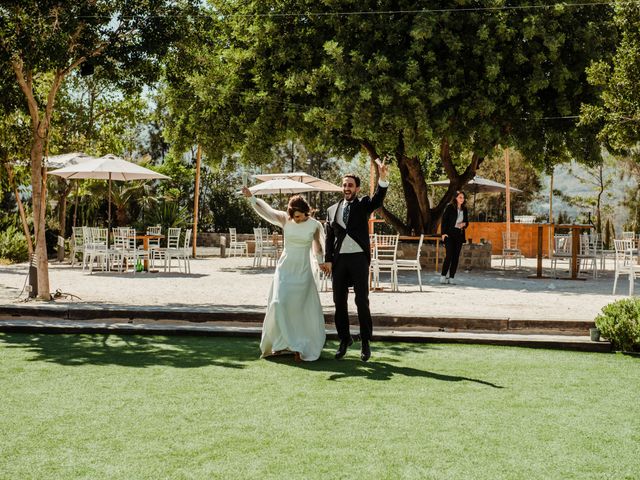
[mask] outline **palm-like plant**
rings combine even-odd
[[[174,201],[166,201],[164,200],[157,203],[149,213],[149,224],[158,225],[162,226],[164,232],[171,227],[184,227],[190,223],[190,215],[188,209]]]

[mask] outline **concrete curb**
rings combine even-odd
[[[108,318],[118,318],[130,320],[153,320],[186,321],[195,323],[218,322],[262,323],[264,316],[264,310],[221,310],[197,308],[190,309],[180,308],[126,306],[122,307],[102,306],[78,306],[42,304],[40,305],[0,305],[0,320],[25,317],[39,317],[72,320],[86,320]],[[498,318],[466,318],[454,316],[406,316],[373,314],[374,327],[397,328],[401,327],[428,328],[451,331],[511,332],[525,334],[540,334],[551,333],[563,335],[588,335],[590,328],[595,326],[594,321],[578,320],[551,320]],[[333,315],[325,312],[325,324],[333,325]],[[355,317],[351,320],[358,324]]]

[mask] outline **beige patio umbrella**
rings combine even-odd
[[[475,199],[476,193],[499,193],[503,192],[514,193],[522,193],[520,189],[506,185],[477,175],[461,188],[473,194],[473,213],[475,213]],[[451,182],[448,180],[441,180],[427,183],[430,185],[439,186],[448,186]]]
[[[101,157],[48,172],[52,175],[57,175],[69,179],[100,179],[109,181],[108,218],[108,226],[111,227],[111,185],[113,180],[120,181],[126,181],[146,179],[169,179],[169,177],[123,159],[111,154]]]
[[[342,188],[332,183],[327,181],[303,172],[289,172],[291,173],[286,173],[264,174],[254,175],[254,178],[262,181],[266,181],[278,179],[289,179],[315,187],[314,191],[331,192],[342,192]]]
[[[69,153],[49,156],[45,158],[45,167],[53,169],[59,169],[85,162],[92,160],[96,158],[83,152],[73,152]]]
[[[255,195],[284,194],[294,194],[306,192],[315,192],[320,190],[312,185],[286,178],[277,178],[268,180],[250,187],[249,190]]]

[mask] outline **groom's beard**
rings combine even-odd
[[[350,202],[356,198],[356,192],[346,193],[342,192],[344,193],[344,200],[348,202]]]

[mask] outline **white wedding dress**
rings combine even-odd
[[[326,337],[324,317],[311,262],[311,247],[319,263],[323,262],[324,231],[321,223],[311,217],[299,224],[288,218],[287,212],[274,210],[262,200],[251,197],[251,202],[258,214],[273,224],[283,228],[284,236],[284,250],[277,263],[274,277],[269,294],[266,314],[264,320],[260,347],[263,357],[286,350],[299,353],[302,360],[311,361],[319,359]]]

